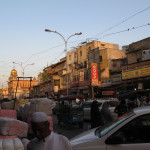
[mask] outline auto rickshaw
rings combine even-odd
[[[58,123],[60,126],[63,123],[67,128],[72,126],[74,125],[78,125],[79,128],[82,128],[83,126],[84,121],[83,118],[83,109],[79,104],[78,105],[74,99],[68,98],[66,97],[65,99],[63,96],[63,99],[60,99],[59,107],[58,111],[56,115],[57,115]]]

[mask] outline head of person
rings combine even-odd
[[[95,100],[94,100],[91,105],[91,107],[96,107],[98,104],[99,103]]]
[[[66,103],[63,101],[60,103],[63,105]]]
[[[47,137],[51,132],[49,128],[50,125],[48,120],[48,116],[43,112],[36,112],[32,114],[31,119],[31,123],[32,129],[36,137],[40,140],[45,139],[45,137]]]

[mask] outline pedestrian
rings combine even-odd
[[[127,112],[127,107],[125,101],[126,100],[121,100],[119,105],[117,106],[116,107],[114,112],[118,114],[118,118],[119,117]],[[130,110],[130,109],[129,108],[129,110]]]
[[[104,125],[108,123],[113,122],[115,119],[111,112],[107,103],[104,103],[102,108],[100,112],[102,120],[102,125]]]
[[[27,150],[72,150],[69,140],[64,136],[59,134],[57,134],[50,130],[49,125],[48,117],[45,113],[41,112],[36,112],[32,115],[31,120],[31,125],[34,133],[36,137],[29,142],[27,146]]]
[[[100,118],[99,109],[98,102],[95,100],[94,100],[91,105],[91,128],[94,128],[100,125]]]

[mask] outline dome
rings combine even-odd
[[[17,72],[14,68],[11,72],[11,76],[17,76]]]

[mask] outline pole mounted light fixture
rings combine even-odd
[[[21,67],[22,71],[21,69],[22,73],[23,79],[23,91],[24,89],[24,80],[25,72],[24,71],[26,67],[30,65],[34,65],[36,63],[26,64],[24,67],[22,61],[21,63],[13,62],[13,64],[17,64]]]
[[[68,40],[73,36],[80,35],[83,33],[81,32],[70,35],[66,40],[65,37],[63,35],[56,31],[51,30],[47,29],[45,29],[45,32],[52,32],[57,34],[61,36],[64,41],[65,45],[66,59],[66,83],[67,95],[68,97],[68,67],[67,54],[67,48]]]

